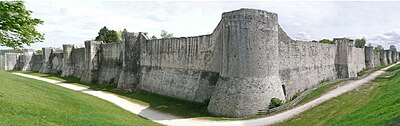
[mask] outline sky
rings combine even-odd
[[[62,44],[74,44],[79,47],[83,47],[84,41],[94,39],[101,27],[105,26],[113,30],[121,30],[126,29],[130,32],[148,32],[149,36],[156,35],[158,38],[162,29],[174,34],[174,37],[181,37],[202,35],[211,33],[220,21],[222,13],[243,8],[251,8],[264,10],[278,14],[278,19],[279,23],[284,30],[292,39],[309,41],[313,40],[328,39],[343,37],[356,38],[367,38],[367,43],[371,43],[373,46],[382,45],[386,49],[391,45],[396,45],[400,51],[400,2],[345,2],[341,1],[319,2],[289,2],[269,1],[243,2],[221,1],[223,2],[211,1],[204,2],[196,1],[187,1],[173,2],[167,1],[159,2],[155,1],[151,2],[129,1],[27,1],[25,4],[26,8],[33,11],[32,16],[43,20],[44,24],[37,27],[38,31],[45,34],[45,42],[32,44],[29,48],[40,49],[43,47],[62,47]]]

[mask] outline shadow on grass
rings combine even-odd
[[[10,71],[13,72],[17,72],[37,76],[60,81],[63,83],[68,83],[84,85],[85,86],[92,90],[101,91],[111,92],[112,93],[117,94],[123,97],[128,97],[124,99],[126,99],[142,105],[148,105],[152,109],[158,111],[167,113],[181,117],[187,118],[202,117],[214,117],[207,112],[207,104],[198,103],[174,98],[160,95],[140,90],[128,91],[119,89],[116,84],[93,84],[95,83],[88,84],[82,83],[79,78],[71,77],[62,77],[58,74],[53,73],[45,74],[29,71]]]

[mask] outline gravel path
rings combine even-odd
[[[340,95],[344,93],[352,90],[373,79],[382,74],[386,70],[399,63],[397,63],[377,71],[364,78],[350,82],[335,89],[323,95],[318,98],[307,103],[289,110],[270,116],[262,118],[256,119],[247,120],[229,121],[215,121],[193,118],[183,118],[163,113],[153,110],[146,106],[131,102],[120,97],[114,94],[109,93],[101,91],[96,91],[89,89],[85,87],[79,86],[45,78],[19,73],[12,73],[17,75],[43,81],[67,88],[73,90],[81,92],[92,95],[110,102],[132,113],[139,115],[143,117],[165,125],[188,126],[205,126],[209,125],[222,126],[240,126],[244,125],[249,126],[268,125],[278,123],[289,119],[301,113],[322,103]]]

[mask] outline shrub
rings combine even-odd
[[[271,100],[268,108],[270,109],[281,106],[282,104],[283,106],[283,101],[277,98],[272,98]]]
[[[301,92],[299,90],[295,92],[295,93],[287,102],[293,101],[295,99],[300,96]]]

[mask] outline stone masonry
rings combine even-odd
[[[104,43],[96,41],[85,41],[85,48],[78,48],[70,44],[64,44],[62,52],[55,52],[54,48],[43,48],[43,54],[37,54],[32,50],[23,50],[22,52],[0,51],[0,70],[25,70],[38,71],[42,73],[58,73],[62,76],[71,76],[79,78],[84,83],[97,83],[114,85],[121,89],[140,90],[185,100],[201,103],[208,105],[208,111],[214,115],[232,117],[242,117],[257,114],[259,110],[267,110],[272,98],[277,98],[284,101],[292,99],[299,93],[317,86],[321,81],[332,80],[339,78],[356,78],[358,72],[367,69],[372,69],[378,66],[397,62],[400,56],[398,52],[386,50],[378,52],[371,47],[359,48],[355,47],[353,40],[346,38],[334,38],[334,44],[317,43],[292,40],[278,24],[278,15],[267,11],[251,9],[242,9],[223,13],[220,22],[211,34],[188,37],[157,39],[150,39],[142,32],[131,33],[124,30],[122,43]]]

